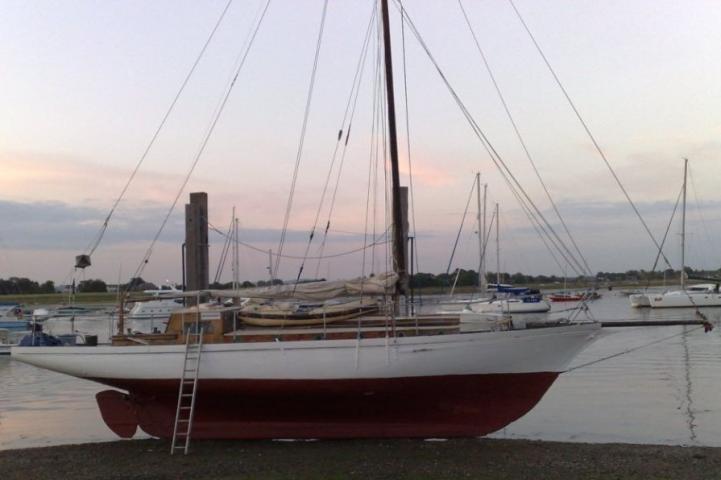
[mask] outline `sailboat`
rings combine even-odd
[[[111,345],[61,347],[32,345],[12,348],[12,355],[18,361],[107,385],[109,389],[96,394],[103,421],[118,435],[128,439],[140,428],[149,435],[173,439],[171,451],[184,442],[186,453],[190,438],[205,439],[408,437],[438,437],[479,436],[501,429],[532,409],[575,356],[597,337],[601,326],[594,322],[555,322],[533,328],[518,328],[502,323],[475,329],[461,324],[459,316],[403,316],[393,311],[407,279],[399,190],[398,151],[396,141],[394,97],[388,0],[381,0],[382,38],[392,184],[393,273],[380,285],[362,278],[360,291],[341,286],[324,289],[325,282],[303,285],[312,300],[315,290],[330,290],[332,295],[394,295],[395,301],[381,313],[324,324],[263,328],[246,325],[239,317],[240,307],[217,304],[199,304],[172,312],[165,333],[124,334],[122,314]],[[185,292],[188,297],[212,292]]]
[[[705,284],[701,284],[689,286],[686,285],[685,243],[686,211],[686,198],[688,163],[688,159],[684,159],[684,178],[682,190],[681,266],[680,281],[680,290],[667,291],[662,294],[647,294],[646,298],[651,308],[694,307],[708,307],[721,306],[721,292],[719,292],[719,283]],[[632,305],[636,302],[644,302],[644,299],[631,298]]]
[[[483,200],[481,204],[481,194],[480,173],[476,173],[474,182],[475,186],[477,207],[477,229],[479,261],[478,278],[478,292],[481,296],[472,298],[462,299],[454,298],[455,280],[449,298],[442,299],[437,303],[438,313],[446,313],[466,311],[475,309],[478,305],[485,304],[492,300],[491,296],[487,295],[485,272],[486,240],[485,230],[486,220],[485,213],[487,190],[487,185],[484,185]],[[456,275],[457,280],[460,270],[457,270]],[[450,256],[452,261],[453,255]]]
[[[545,313],[550,311],[551,307],[548,301],[544,300],[539,292],[527,288],[513,287],[509,285],[504,287],[500,280],[500,226],[499,205],[496,203],[496,210],[494,215],[496,226],[496,245],[497,277],[495,287],[497,294],[501,295],[505,292],[505,297],[501,298],[497,298],[485,303],[475,304],[471,308],[474,312],[483,313],[509,314],[512,313]]]

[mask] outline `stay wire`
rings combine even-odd
[[[545,182],[542,177],[512,114],[486,56],[482,48],[461,0],[457,1],[484,65],[495,89],[501,103],[527,159],[531,165],[533,170],[565,232],[582,262],[588,272],[593,272],[577,244],[557,206]]]
[[[410,202],[411,224],[414,240],[414,256],[416,271],[420,271],[419,266],[419,255],[417,237],[415,210],[414,192],[413,171],[412,166],[411,143],[408,91],[407,80],[407,62],[405,32],[405,22],[401,19],[401,36],[403,81],[404,101],[406,132],[406,143],[408,162],[408,171]],[[402,0],[398,0],[400,5],[401,18],[405,17],[405,11]]]
[[[448,264],[446,271],[446,275],[449,275],[457,248],[462,232],[465,221],[473,196],[474,190],[476,186],[477,179],[475,176],[470,189],[466,205],[464,210],[459,228],[454,242]]]
[[[671,215],[661,242],[660,248],[662,249],[664,245],[666,240],[675,216],[683,192],[682,188],[678,195]],[[661,255],[661,249],[657,253],[654,263],[652,267],[651,272],[655,272]],[[646,288],[650,287],[650,277],[647,282]]]
[[[214,282],[219,282],[221,276],[223,271],[232,240],[232,236],[231,235],[235,221],[235,218],[232,218],[226,235],[225,240],[216,271],[214,279]]]
[[[327,12],[328,0],[324,0],[319,29],[317,39],[313,65],[308,90],[301,131],[299,142],[297,150],[295,164],[285,212],[283,226],[279,242],[278,249],[279,256],[277,257],[275,267],[273,271],[273,278],[278,278],[281,257],[286,238],[286,234],[291,213],[296,185],[301,161],[313,95],[318,64]]]
[[[168,211],[145,254],[132,277],[134,278],[140,277],[152,254],[155,244],[163,231],[179,200],[208,143],[225,107],[243,66],[251,49],[258,32],[268,10],[271,0],[267,0],[266,4],[253,30],[244,52],[241,57],[234,75],[230,83],[215,115],[188,171]],[[131,286],[129,283],[124,293],[127,293],[127,289]]]
[[[662,251],[661,247],[649,228],[629,194],[617,175],[597,141],[559,78],[522,16],[512,0],[508,1],[536,48],[557,84],[577,118],[619,187],[642,224],[646,232],[658,250],[668,267],[672,268],[669,261]]]
[[[698,194],[698,190],[695,183],[694,177],[691,166],[689,164],[688,171],[688,175],[690,179],[695,201],[695,207],[698,215],[701,221],[704,231],[708,248],[708,252],[714,251],[713,244],[711,240],[712,238],[705,218],[701,209]]]
[[[344,161],[355,111],[356,103],[360,89],[360,82],[363,72],[372,22],[375,12],[374,8],[367,29],[350,91],[337,137],[335,147],[332,156],[314,221],[309,237],[304,256],[307,257],[310,249],[325,201],[326,196],[338,155],[339,149],[341,152],[336,183],[332,196],[327,220],[320,251],[321,255],[324,248],[330,226],[330,221],[335,201],[338,184]],[[318,262],[315,276],[318,277],[321,262]],[[302,271],[305,262],[304,260],[301,266]],[[343,149],[339,148],[343,142]]]
[[[571,261],[579,271],[591,275],[568,248],[542,213],[531,199],[490,142],[452,86],[437,62],[408,14],[404,18],[437,71],[452,97],[465,117],[469,125],[484,147],[495,165],[508,184],[517,189],[535,213],[545,224],[545,231],[549,231],[549,238],[570,265]]]
[[[109,224],[111,218],[119,204],[125,195],[129,187],[159,136],[160,133],[174,109],[177,103],[208,47],[231,5],[234,0],[228,0],[219,17],[177,92],[137,163],[131,174],[109,212],[96,238],[86,247],[87,255],[91,256],[100,244]]]

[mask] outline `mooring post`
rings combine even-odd
[[[187,283],[187,289],[191,291],[207,290],[209,286],[209,254],[208,231],[208,197],[206,192],[196,192],[190,194],[190,203],[185,206],[186,245],[185,254],[185,276]],[[193,302],[194,298],[190,298],[188,302]]]

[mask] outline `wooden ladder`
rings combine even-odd
[[[188,453],[191,437],[195,403],[197,394],[198,377],[203,339],[203,329],[201,328],[198,333],[187,332],[185,354],[180,381],[177,407],[170,455],[182,449],[184,454]],[[191,342],[191,337],[196,337],[195,341]]]

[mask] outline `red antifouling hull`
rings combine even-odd
[[[500,429],[522,416],[537,404],[559,374],[552,372],[534,373],[465,375],[366,379],[310,380],[199,380],[192,435],[194,439],[340,438],[417,437],[460,437],[481,436]],[[172,436],[177,403],[179,380],[93,379],[127,391],[129,395],[112,389],[97,393],[97,399],[104,422],[119,436],[127,438],[134,434],[138,426],[149,435],[165,438]]]

